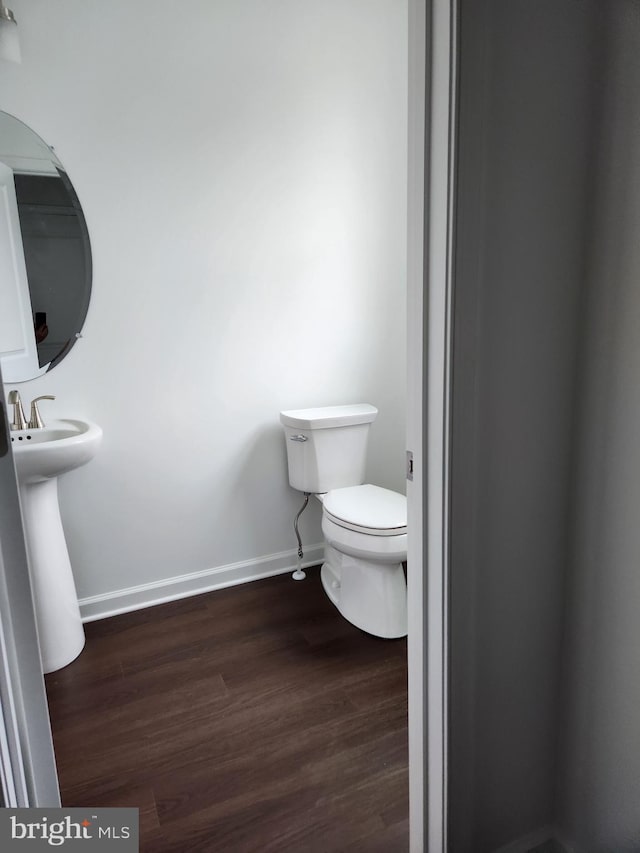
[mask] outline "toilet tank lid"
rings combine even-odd
[[[299,429],[319,429],[369,423],[376,418],[378,411],[375,407],[369,404],[352,404],[344,405],[282,411],[280,415],[280,421],[283,425]]]

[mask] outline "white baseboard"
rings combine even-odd
[[[82,622],[89,622],[175,600],[292,571],[297,568],[297,551],[292,550],[215,568],[123,589],[79,600]],[[323,543],[306,547],[303,567],[315,566],[323,561]]]

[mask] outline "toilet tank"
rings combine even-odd
[[[367,404],[346,405],[284,411],[279,414],[285,431],[288,463],[289,481],[293,488],[310,493],[323,493],[336,488],[363,484],[365,476],[366,456],[369,429],[378,412],[374,406]]]

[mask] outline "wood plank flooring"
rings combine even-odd
[[[306,582],[294,582],[288,574],[88,624],[86,649],[70,666],[45,677],[64,806],[134,806],[140,809],[141,851],[151,853],[198,851],[305,853],[402,853],[408,849],[406,641],[384,641],[363,633],[341,618],[322,590],[318,570],[309,570]]]

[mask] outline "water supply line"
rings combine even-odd
[[[294,528],[298,543],[298,550],[297,554],[298,558],[296,571],[292,574],[293,580],[303,580],[306,578],[306,574],[302,569],[303,550],[302,543],[298,528],[298,522],[301,515],[307,507],[309,501],[310,493],[305,492],[305,501],[295,517],[294,524]]]

